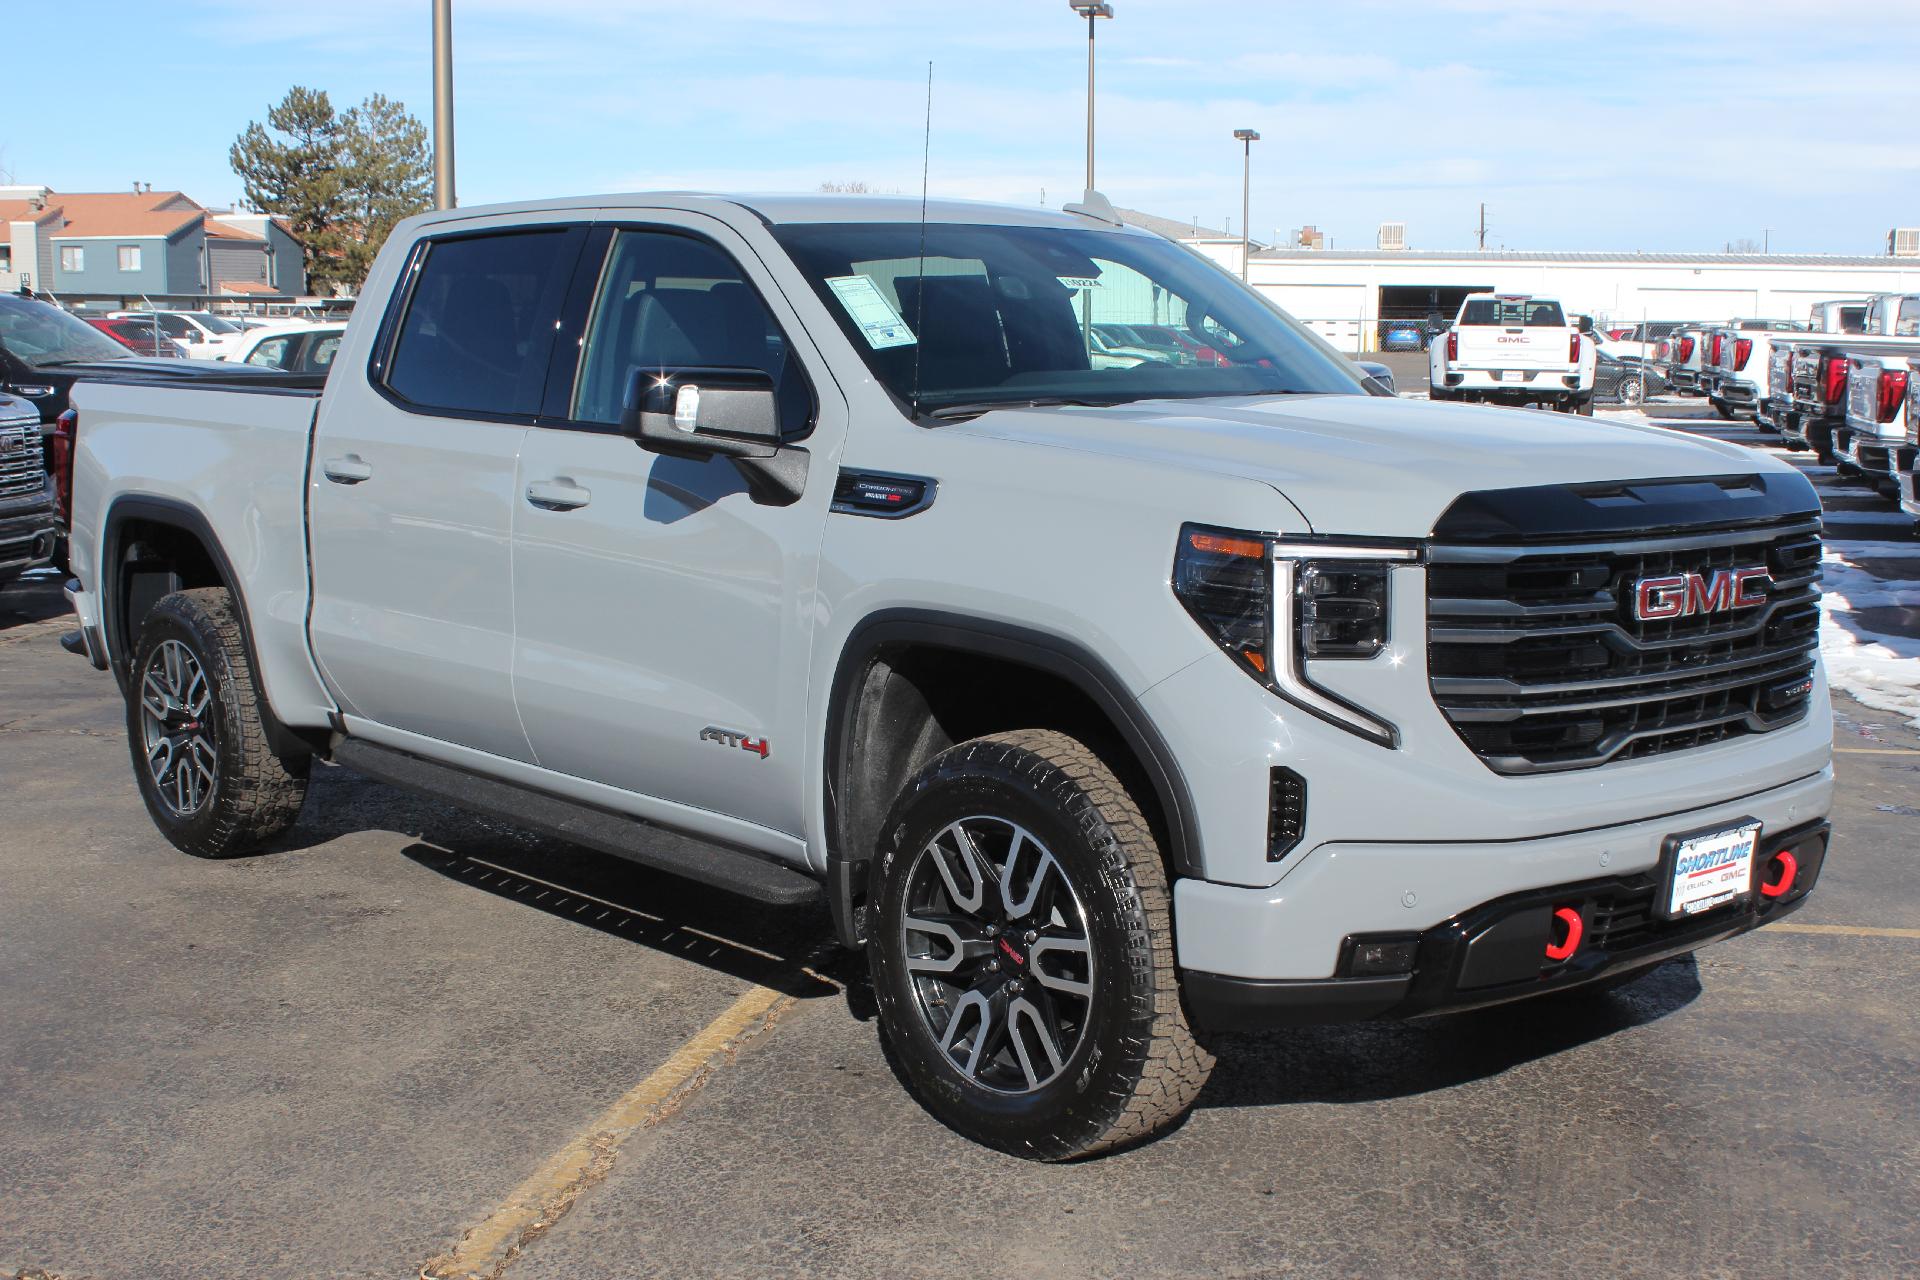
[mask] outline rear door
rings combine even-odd
[[[658,801],[657,817],[705,833],[755,838],[718,820],[731,818],[790,835],[802,833],[808,664],[819,550],[846,419],[845,403],[787,303],[750,247],[725,224],[699,215],[662,212],[641,222],[599,227],[570,301],[566,332],[585,332],[585,344],[558,353],[545,416],[527,432],[517,488],[512,581],[518,632],[513,679],[521,718],[540,766]],[[725,459],[670,458],[646,452],[619,430],[625,390],[633,370],[664,371],[684,367],[752,367],[770,375],[778,388],[783,435],[811,451],[802,499],[788,506],[756,504],[737,469]]]
[[[402,275],[364,375],[332,380],[319,420],[310,481],[313,583],[310,635],[316,659],[344,712],[372,725],[525,762],[532,757],[515,712],[511,683],[513,628],[510,536],[517,498],[516,471],[521,442],[540,405],[562,297],[586,234],[584,225],[519,218],[481,223],[421,241]]]

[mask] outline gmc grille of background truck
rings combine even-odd
[[[0,498],[40,493],[46,485],[43,455],[38,445],[38,426],[35,422],[31,427],[35,437],[29,442],[27,427],[19,426],[0,427]]]
[[[1817,649],[1820,544],[1818,519],[1794,514],[1757,527],[1691,529],[1658,536],[1560,546],[1436,546],[1429,551],[1429,670],[1433,696],[1460,736],[1496,773],[1519,774],[1586,768],[1686,749],[1778,728],[1805,717]],[[1648,578],[1697,575],[1704,579],[1762,564],[1770,581],[1758,607],[1646,620],[1636,617],[1634,585]]]

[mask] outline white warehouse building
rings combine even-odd
[[[1254,245],[1248,280],[1284,309],[1350,352],[1377,349],[1384,322],[1440,317],[1450,323],[1465,295],[1477,292],[1527,293],[1557,297],[1570,313],[1592,314],[1602,324],[1623,327],[1643,321],[1723,321],[1735,318],[1806,320],[1812,303],[1878,293],[1920,291],[1920,255],[1863,256],[1601,252],[1275,249]],[[1237,274],[1241,265],[1241,241],[1221,232],[1123,211],[1122,218],[1179,240]]]

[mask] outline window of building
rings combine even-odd
[[[140,246],[134,246],[122,245],[117,248],[118,268],[121,272],[140,271],[142,264],[142,250]]]
[[[387,387],[415,407],[503,417],[531,415],[538,409],[561,293],[568,281],[576,239],[559,228],[552,231],[484,235],[434,242],[429,248],[393,348]]]
[[[12,249],[10,244],[0,243],[0,271],[10,271],[12,267]]]
[[[71,272],[80,272],[85,269],[84,248],[80,246],[61,246],[59,256],[60,267],[62,271]]]

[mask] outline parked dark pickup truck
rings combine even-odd
[[[0,587],[4,587],[25,571],[48,563],[53,552],[54,524],[46,470],[39,447],[39,414],[30,402],[0,392]]]

